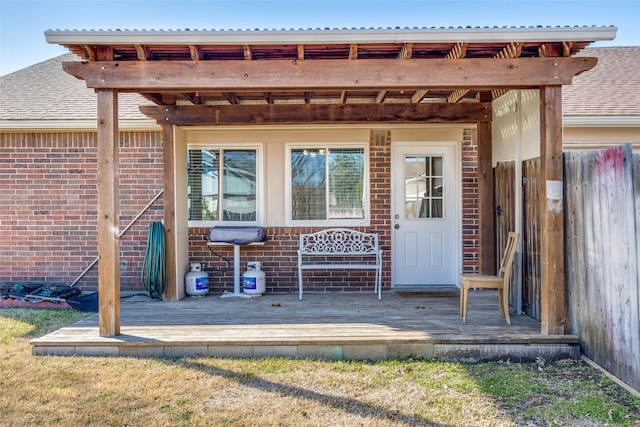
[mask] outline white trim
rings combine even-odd
[[[285,149],[285,227],[346,227],[369,226],[371,222],[370,171],[370,141],[365,142],[360,142],[342,143],[331,142],[285,143]],[[346,148],[363,149],[364,157],[364,181],[363,185],[364,197],[364,218],[358,219],[337,219],[315,220],[293,220],[291,217],[292,210],[291,201],[291,149],[296,149],[333,148]]]
[[[584,150],[592,150],[611,147],[616,146],[627,144],[631,144],[634,151],[640,151],[640,141],[618,140],[613,141],[569,141],[571,142],[564,141],[563,146],[563,151]]]
[[[614,40],[618,28],[614,26],[595,27],[581,26],[579,27],[479,27],[471,28],[455,27],[443,28],[397,29],[393,28],[379,29],[345,29],[267,30],[102,30],[46,30],[45,35],[47,43],[66,45],[83,44],[131,44],[164,45],[191,44],[226,45],[259,44],[316,44],[339,43],[381,43],[470,42],[537,41],[595,41]]]
[[[454,285],[459,288],[460,286],[460,276],[463,266],[463,248],[462,241],[463,237],[462,232],[463,223],[462,206],[463,201],[462,186],[462,138],[460,141],[436,140],[406,140],[392,141],[390,149],[390,165],[391,187],[390,197],[391,203],[390,216],[389,218],[391,230],[391,288],[397,288],[395,281],[395,268],[394,263],[396,262],[394,226],[395,222],[394,213],[397,212],[394,204],[396,195],[396,176],[394,167],[400,150],[411,148],[422,148],[426,147],[435,150],[428,155],[438,155],[437,148],[444,150],[439,154],[446,156],[445,150],[453,147],[455,159],[454,184],[456,186],[454,198],[455,206],[454,211],[456,226],[455,234],[456,244],[456,270]]]
[[[68,132],[76,130],[92,130],[97,131],[97,119],[88,120],[83,118],[82,120],[0,120],[0,130],[5,131],[21,132],[44,131],[57,131]],[[157,131],[162,130],[155,120],[147,119],[120,119],[118,122],[118,127],[120,131],[150,130]]]
[[[249,130],[253,131],[274,130],[280,131],[303,130],[336,130],[353,129],[364,130],[413,129],[424,129],[427,127],[437,129],[476,129],[476,123],[469,122],[469,123],[401,123],[379,123],[373,124],[363,123],[311,124],[270,124],[266,125],[262,124],[231,125],[209,126],[179,126],[191,132],[222,131],[245,131]],[[318,142],[323,143],[315,138],[312,142]]]
[[[563,127],[594,127],[617,126],[640,126],[640,115],[631,115],[627,116],[563,116]]]
[[[214,150],[218,149],[227,150],[247,150],[256,149],[256,206],[256,221],[224,221],[188,220],[188,228],[206,228],[218,225],[233,226],[249,226],[262,225],[266,222],[265,201],[264,193],[266,186],[264,175],[264,165],[265,161],[264,144],[260,143],[210,143],[187,143],[187,150],[196,149],[207,149]],[[185,188],[185,193],[187,193],[187,188]]]

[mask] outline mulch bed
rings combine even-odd
[[[0,308],[5,307],[26,307],[49,308],[72,308],[65,300],[76,298],[82,293],[79,289],[64,285],[25,282],[23,283],[6,283],[0,284]]]

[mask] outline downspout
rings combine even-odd
[[[139,212],[119,234],[119,237],[121,237],[130,229],[132,225],[136,223],[138,220],[153,204],[163,193],[165,189],[163,189],[158,192],[146,206]],[[72,287],[76,285],[93,267],[99,260],[99,257],[96,257],[69,286]]]

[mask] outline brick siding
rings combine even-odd
[[[96,132],[77,132],[73,133],[0,133],[0,181],[3,196],[0,203],[0,283],[25,281],[70,284],[97,257],[97,203]],[[122,132],[120,140],[120,230],[124,229],[162,188],[162,145],[160,132]],[[389,290],[391,275],[391,132],[376,129],[370,136],[370,184],[371,226],[355,228],[362,231],[379,233],[381,247],[384,251],[383,287]],[[271,227],[267,229],[269,240],[264,246],[243,246],[241,271],[245,271],[246,261],[259,260],[267,276],[267,292],[297,292],[297,253],[299,234],[317,231],[322,228]],[[473,131],[465,131],[462,144],[463,271],[468,272],[478,270],[477,149]],[[126,291],[143,290],[140,274],[145,253],[149,223],[163,219],[161,196],[121,238],[121,290]],[[215,268],[210,273],[210,287],[213,292],[231,291],[233,287],[233,251],[231,246],[218,246],[211,248],[230,262],[211,253],[206,244],[207,228],[191,228],[189,232],[189,260]],[[317,271],[305,272],[305,290],[313,291],[373,290],[374,271]],[[97,290],[97,264],[76,285],[86,291]]]
[[[64,284],[72,283],[97,257],[97,159],[96,148],[97,134],[93,132],[74,132],[70,133],[0,133],[0,184],[3,194],[0,204],[0,282],[12,283],[25,281]],[[120,183],[121,231],[162,187],[162,153],[161,134],[156,132],[122,132],[120,142]],[[147,232],[149,224],[162,218],[162,200],[160,199],[121,237],[121,258],[122,264],[121,287],[122,291],[143,289],[140,278],[141,267],[146,249]],[[97,290],[97,266],[94,266],[76,286],[88,291]]]
[[[465,130],[463,135],[462,148],[462,259],[462,268],[464,273],[479,273],[479,259],[478,188],[478,169],[477,165],[478,159],[477,144],[474,130]]]

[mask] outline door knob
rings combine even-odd
[[[396,229],[399,229],[400,228],[399,224],[397,224],[393,227]]]

